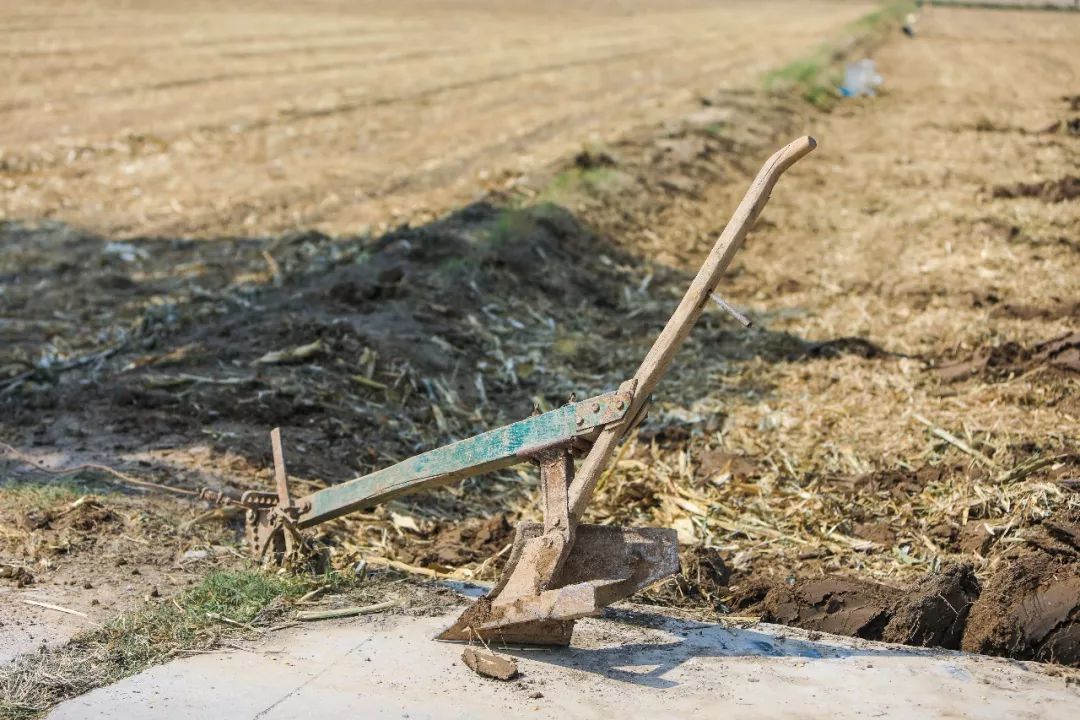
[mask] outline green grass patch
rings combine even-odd
[[[889,32],[895,29],[905,15],[915,9],[915,3],[910,0],[895,0],[884,3],[879,9],[862,17],[850,24],[834,39],[786,65],[766,74],[764,82],[767,89],[774,92],[794,92],[814,106],[824,110],[829,110],[839,98],[838,87],[843,80],[843,63],[857,49],[863,50],[880,41]]]
[[[82,488],[70,483],[56,484],[41,484],[22,482],[0,485],[0,493],[4,498],[6,504],[29,510],[41,510],[63,502],[72,502],[82,494],[86,494]]]
[[[5,506],[18,509],[23,512],[44,510],[62,503],[72,502],[82,496],[91,494],[98,495],[118,492],[117,486],[76,475],[68,477],[43,480],[44,481],[11,480],[0,475],[0,495],[3,499]]]
[[[504,209],[499,212],[494,221],[486,230],[485,243],[488,249],[497,249],[529,229],[533,223],[524,210],[516,209]]]
[[[583,168],[574,166],[559,172],[539,195],[539,202],[565,205],[577,198],[584,196],[592,196],[614,188],[620,183],[622,176],[616,169],[605,166]]]
[[[925,3],[930,6],[977,9],[1016,11],[1080,12],[1080,5],[1063,5],[1058,3],[1048,2],[1041,4],[1031,4],[1027,3],[990,0],[929,0]]]
[[[187,652],[214,648],[224,636],[254,635],[256,631],[246,629],[241,625],[265,624],[284,611],[288,600],[297,598],[315,587],[330,585],[332,589],[345,589],[354,581],[337,574],[318,577],[274,574],[257,569],[213,571],[198,584],[176,598],[121,615],[100,628],[77,636],[64,646],[26,655],[0,669],[0,718],[19,720],[39,717],[59,702],[111,683]]]
[[[518,207],[510,207],[500,210],[494,221],[486,229],[485,241],[488,248],[497,249],[506,243],[519,241],[521,237],[533,231],[539,223],[557,219],[561,216],[565,216],[567,211],[556,203],[549,201],[541,200],[533,205]]]

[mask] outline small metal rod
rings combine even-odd
[[[719,307],[728,313],[738,322],[746,328],[752,327],[753,321],[747,317],[735,308],[729,304],[715,292],[711,292],[710,297]]]
[[[289,490],[280,433],[280,428],[274,428],[271,433],[273,452],[275,478],[279,503],[284,507],[292,507],[293,505]]]

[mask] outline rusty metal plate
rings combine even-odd
[[[622,390],[590,399],[575,406],[576,423],[579,435],[588,433],[597,427],[614,423],[623,419],[630,407],[632,399],[632,393]]]

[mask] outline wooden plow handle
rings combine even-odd
[[[632,404],[626,416],[632,421],[636,418],[659,382],[668,370],[675,355],[702,313],[712,293],[768,199],[780,176],[797,161],[811,152],[817,146],[813,137],[805,136],[790,143],[771,156],[759,172],[692,282],[682,300],[647,354],[634,376],[636,383]],[[589,501],[598,478],[609,462],[626,429],[624,423],[601,431],[575,476],[569,495],[570,511],[574,519],[579,519]]]

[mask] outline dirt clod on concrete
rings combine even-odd
[[[24,567],[4,564],[0,566],[0,579],[4,579],[9,580],[14,583],[17,588],[21,588],[34,583],[34,576]]]
[[[498,655],[492,652],[478,649],[473,647],[466,647],[462,654],[462,660],[470,669],[482,676],[504,681],[509,681],[518,675],[518,663],[512,658]]]

